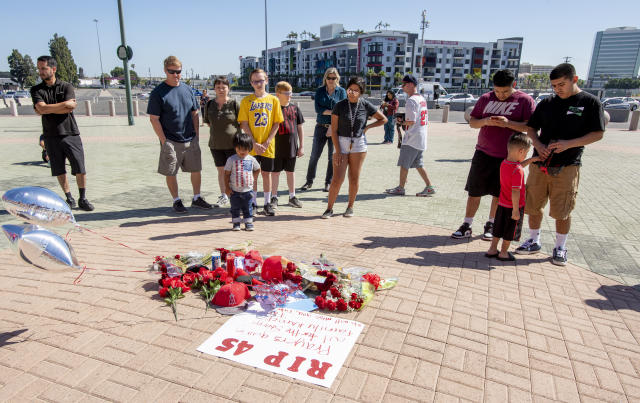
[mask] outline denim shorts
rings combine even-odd
[[[366,135],[361,135],[363,136],[353,138],[349,137],[339,136],[339,140],[340,148],[342,154],[358,153],[367,152],[367,144]]]

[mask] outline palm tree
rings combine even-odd
[[[378,75],[380,78],[380,87],[382,90],[382,84],[383,78],[389,77],[388,76],[386,72],[387,71],[381,70],[378,74]]]
[[[394,76],[395,81],[396,85],[399,84],[403,77],[402,73],[399,71],[397,71]]]

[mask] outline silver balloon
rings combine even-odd
[[[18,243],[22,237],[23,233],[32,230],[39,229],[40,227],[33,225],[28,225],[23,224],[17,225],[10,224],[2,225],[2,230],[5,235],[9,241],[11,247],[17,250],[19,247]]]
[[[3,195],[2,199],[5,207],[8,212],[32,224],[45,225],[63,225],[68,223],[75,224],[75,219],[69,205],[53,191],[42,187],[22,187],[9,190]]]
[[[79,265],[73,249],[67,241],[58,235],[44,228],[33,225],[18,226],[14,225],[2,225],[3,231],[12,244],[17,244],[17,251],[20,257],[28,263],[40,268],[47,270],[56,271],[68,269],[77,269],[81,268]]]

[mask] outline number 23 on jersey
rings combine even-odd
[[[265,112],[255,112],[254,115],[254,127],[266,127],[268,124],[269,117],[267,113]]]

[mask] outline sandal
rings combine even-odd
[[[514,255],[510,252],[508,252],[508,257],[504,258],[499,256],[500,255],[496,256],[497,259],[501,261],[515,261],[516,259]]]

